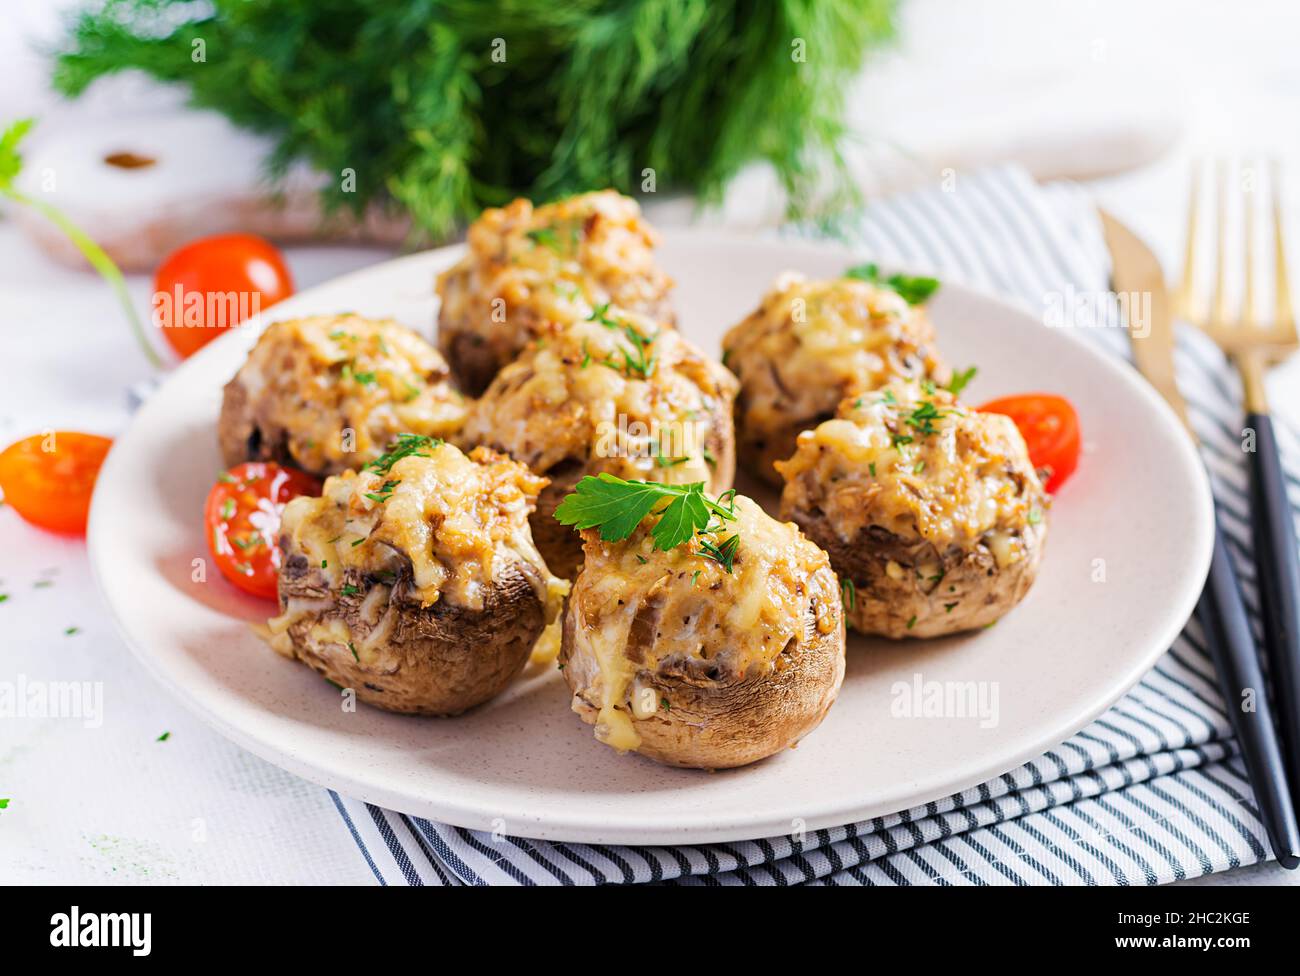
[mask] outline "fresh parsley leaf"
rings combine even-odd
[[[704,494],[704,482],[676,485],[624,480],[606,472],[596,476],[585,476],[555,510],[555,517],[560,523],[582,529],[599,528],[602,541],[620,541],[629,537],[645,517],[664,501],[669,501],[652,531],[656,549],[666,551],[691,539],[697,532],[706,530],[714,516],[723,521],[734,520],[734,491],[727,492],[712,501]]]
[[[883,279],[875,262],[852,266],[843,273],[845,277],[888,287],[899,294],[910,305],[922,305],[940,288],[940,282],[933,277],[911,276],[896,274]]]

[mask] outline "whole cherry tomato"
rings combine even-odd
[[[1015,422],[1026,443],[1032,464],[1039,469],[1047,469],[1048,475],[1045,486],[1048,492],[1056,492],[1077,467],[1081,446],[1080,428],[1076,412],[1068,400],[1052,394],[1023,394],[998,399],[985,404],[977,409],[1008,416]]]
[[[112,443],[110,439],[91,434],[53,431],[14,442],[0,454],[0,485],[5,501],[26,521],[52,531],[70,534],[84,534],[94,485],[100,468]]]
[[[232,326],[293,294],[295,287],[280,250],[260,237],[244,234],[229,234],[203,238],[182,246],[163,261],[154,275],[153,318],[174,350],[184,359]]]
[[[286,503],[298,495],[317,495],[322,487],[317,479],[300,471],[265,462],[248,462],[236,466],[219,476],[206,501],[204,516],[208,545],[222,574],[239,588],[259,597],[275,598],[281,555],[277,544],[281,514]]]

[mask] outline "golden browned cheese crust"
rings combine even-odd
[[[582,555],[577,534],[556,524],[551,517],[554,507],[582,476],[606,472],[624,478],[676,484],[704,482],[714,494],[730,488],[734,474],[733,403],[737,388],[735,377],[676,333],[635,315],[608,308],[595,320],[575,322],[560,332],[535,342],[514,362],[502,370],[471,411],[461,439],[466,445],[483,444],[504,452],[554,481],[539,497],[533,535],[555,573],[571,577]]]
[[[1044,542],[1049,501],[1014,423],[1008,417],[971,410],[931,384],[897,382],[843,402],[838,416],[800,435],[795,456],[776,465],[785,480],[781,503],[782,517],[794,520],[827,551],[845,583],[850,624],[861,630],[893,637],[925,637],[991,624],[1024,596],[1033,581]]]
[[[624,542],[603,542],[595,529],[584,532],[587,559],[573,588],[565,617],[561,657],[576,712],[595,727],[597,738],[621,751],[634,750],[668,764],[718,769],[753,762],[788,747],[817,726],[839,691],[844,665],[844,625],[838,584],[826,555],[789,524],[772,520],[750,498],[735,498],[736,520],[669,551],[656,550],[650,532],[658,517],[651,516]],[[739,537],[731,570],[703,553],[703,541],[721,545],[731,534]]]
[[[544,481],[517,463],[483,448],[467,456],[451,445],[434,443],[395,461],[385,470],[350,471],[327,480],[320,498],[300,497],[286,505],[281,526],[280,614],[268,622],[271,646],[281,653],[303,661],[342,687],[355,689],[359,698],[392,710],[433,714],[454,714],[495,695],[521,669],[546,622],[558,613],[561,590],[532,543],[527,520]]]
[[[312,317],[272,323],[258,340],[244,365],[226,387],[218,431],[225,462],[230,466],[248,460],[275,460],[323,476],[361,466],[379,456],[394,435],[405,432],[447,438],[459,431],[469,407],[464,397],[450,385],[447,363],[427,341],[395,321],[367,319],[354,315]]]
[[[609,303],[644,315],[661,324],[672,324],[673,316],[668,298],[673,282],[654,262],[657,234],[642,220],[638,203],[611,190],[579,195],[537,208],[522,198],[503,208],[488,209],[468,229],[468,255],[439,278],[439,344],[466,390],[475,395],[533,339],[587,317],[595,307]]]
[[[781,276],[753,313],[727,333],[723,340],[724,362],[742,381],[736,416],[740,461],[769,483],[781,483],[772,464],[793,454],[797,434],[832,416],[841,399],[871,390],[898,377],[928,378],[946,383],[948,373],[939,356],[933,330],[923,308],[911,306],[891,289],[854,279],[811,281],[794,272]]]

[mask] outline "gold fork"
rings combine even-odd
[[[1251,176],[1242,186],[1244,286],[1240,310],[1234,314],[1229,306],[1226,281],[1229,193],[1229,167],[1221,160],[1215,166],[1213,245],[1214,284],[1207,304],[1198,281],[1199,215],[1202,165],[1194,168],[1183,276],[1176,300],[1177,313],[1209,336],[1233,362],[1241,376],[1246,419],[1242,435],[1250,466],[1250,508],[1267,659],[1273,680],[1290,783],[1300,791],[1300,566],[1295,529],[1263,381],[1267,367],[1300,347],[1292,308],[1284,241],[1280,166],[1273,160],[1263,194],[1259,194],[1255,170],[1242,170]],[[1258,209],[1270,211],[1275,305],[1268,320],[1261,311],[1255,236]]]

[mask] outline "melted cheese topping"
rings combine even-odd
[[[488,443],[543,473],[564,461],[580,461],[587,473],[608,472],[620,477],[667,483],[703,482],[714,486],[716,459],[708,447],[718,424],[729,424],[738,383],[728,371],[712,362],[679,335],[629,313],[607,309],[598,321],[578,321],[559,333],[536,342],[513,363],[503,369],[473,409],[462,436],[467,443]],[[628,329],[642,338],[640,343],[629,338]]]
[[[424,607],[444,598],[458,606],[482,610],[486,595],[504,570],[522,561],[545,567],[532,541],[527,519],[545,482],[517,463],[481,447],[467,456],[451,445],[441,444],[396,461],[387,472],[347,472],[326,480],[321,498],[299,497],[287,504],[280,531],[290,540],[290,551],[301,553],[335,586],[348,569],[392,580],[409,567],[415,595]],[[540,598],[551,608],[562,598],[563,588],[543,573],[537,582]]]
[[[635,749],[640,742],[633,720],[650,717],[661,707],[651,687],[638,685],[637,676],[669,668],[688,668],[719,682],[739,679],[755,670],[768,671],[782,666],[781,653],[792,640],[803,638],[810,605],[815,609],[818,631],[828,633],[837,626],[840,595],[830,572],[827,554],[803,537],[793,524],[774,521],[751,499],[735,497],[736,521],[725,522],[721,529],[666,552],[656,550],[649,531],[658,519],[650,515],[629,539],[615,543],[602,542],[597,531],[585,531],[586,563],[571,595],[569,612],[578,615],[573,630],[576,650],[596,662],[598,712],[596,736],[618,750]],[[717,561],[702,554],[703,541],[720,545],[733,534],[740,538],[730,573]]]
[[[468,230],[469,254],[457,265],[438,278],[442,321],[469,322],[493,334],[489,341],[514,341],[516,349],[531,336],[516,336],[521,322],[535,335],[548,325],[562,326],[585,319],[596,306],[609,303],[662,319],[672,280],[655,265],[653,251],[659,238],[642,219],[638,203],[611,190],[576,195],[535,209],[527,199],[517,199],[506,207],[485,210]]]
[[[314,317],[273,323],[262,334],[238,375],[250,398],[249,406],[263,428],[282,429],[287,435],[289,453],[305,470],[333,473],[363,464],[379,456],[399,431],[448,438],[461,428],[469,405],[447,382],[448,368],[441,355],[423,338],[392,320],[369,320],[353,315]]]
[[[724,362],[739,375],[745,392],[743,425],[757,431],[781,430],[793,421],[832,413],[841,399],[874,388],[897,377],[932,377],[944,382],[947,377],[937,351],[934,333],[923,308],[911,306],[893,290],[854,279],[811,281],[791,271],[781,276],[753,313],[729,331],[723,340]]]
[[[787,483],[782,498],[782,511],[821,512],[833,530],[848,543],[870,526],[880,526],[905,539],[926,539],[942,551],[953,542],[964,547],[985,541],[1001,566],[1019,557],[1017,531],[1045,516],[1047,499],[1015,423],[1005,416],[975,411],[960,405],[948,392],[908,382],[898,382],[843,403],[838,417],[800,435],[795,456],[776,465]]]

